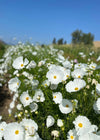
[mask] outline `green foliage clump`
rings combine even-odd
[[[93,35],[90,33],[84,33],[80,30],[76,30],[71,34],[72,36],[72,42],[73,44],[77,44],[84,43],[86,45],[90,45],[88,44],[93,45],[94,35]]]

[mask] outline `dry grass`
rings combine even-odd
[[[100,48],[100,41],[94,41],[94,43],[93,43],[95,48]]]
[[[96,48],[100,48],[100,41],[94,41],[93,44],[94,47]],[[68,47],[72,47],[74,45],[70,44],[64,44],[59,46]]]

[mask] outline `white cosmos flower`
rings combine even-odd
[[[35,134],[36,132],[35,128],[33,127],[29,127],[27,131],[30,136]]]
[[[35,50],[33,53],[32,51],[32,55],[35,55],[33,56],[37,55],[37,53]]]
[[[52,68],[47,72],[46,76],[51,83],[52,84],[56,84],[56,85],[60,83],[61,82],[62,82],[64,75],[61,70],[60,70],[56,68]]]
[[[55,130],[51,131],[51,136],[55,137],[54,138],[55,140],[58,136],[59,138],[59,131]]]
[[[100,61],[100,57],[99,55],[96,61]]]
[[[64,55],[64,51],[62,50],[58,50],[60,51],[56,54],[59,55]]]
[[[53,100],[56,104],[60,104],[62,100],[62,94],[60,92],[57,92],[53,93]]]
[[[28,78],[29,74],[28,72],[24,71],[23,71],[22,75],[23,75]]]
[[[15,102],[13,100],[10,104],[10,109],[13,109],[15,106]]]
[[[86,134],[79,136],[79,140],[100,140],[100,136],[97,135],[93,133],[86,133]]]
[[[100,96],[100,85],[99,82],[96,86],[96,91]]]
[[[36,89],[39,83],[39,81],[37,80],[30,80],[32,87],[33,88],[35,89],[35,87]]]
[[[50,64],[49,68],[48,66],[49,70],[58,69],[63,72],[63,71],[67,69],[63,67],[58,65]]]
[[[63,125],[63,120],[62,119],[58,119],[57,121],[57,125],[58,127],[62,127],[64,124]]]
[[[87,133],[86,134],[79,136],[79,140],[93,140],[95,139],[91,139],[90,135],[92,134]]]
[[[86,72],[88,69],[88,65],[84,63],[78,63],[74,65],[74,69],[81,69]]]
[[[13,75],[17,75],[18,74],[18,70],[15,70],[13,73]]]
[[[14,103],[17,99],[16,95],[14,95],[13,97],[13,101]]]
[[[17,106],[16,106],[18,110],[23,110],[22,105],[23,104],[17,104]]]
[[[62,63],[65,68],[71,69],[72,67],[72,63],[71,65],[70,61],[66,60],[66,61]]]
[[[27,91],[22,93],[20,97],[20,100],[24,107],[28,106],[28,104],[29,106],[32,101],[32,99],[28,93],[28,89]]]
[[[13,65],[13,68],[18,69],[23,69],[29,62],[27,58],[25,58],[24,62],[23,60],[23,56],[21,56],[17,58],[13,61],[12,67]]]
[[[38,66],[40,67],[45,64],[46,60],[41,60],[40,62],[39,60]]]
[[[92,126],[89,120],[86,116],[81,116],[79,115],[76,119],[75,117],[75,121],[73,121],[74,126],[75,124],[75,128],[76,130],[78,135],[83,135],[88,132],[91,132],[92,128],[91,130],[91,126]]]
[[[97,66],[97,64],[95,63],[91,63],[89,66],[90,69],[95,70]]]
[[[27,66],[26,68],[29,69],[37,67],[36,66],[36,64],[34,60],[32,60]]]
[[[64,114],[67,114],[71,112],[73,109],[73,104],[67,99],[63,99],[61,103],[60,102],[59,107],[60,111]]]
[[[45,98],[43,93],[42,90],[38,89],[40,90],[36,90],[35,93],[35,95],[33,97],[33,101],[38,102],[44,102]]]
[[[86,57],[86,56],[85,54],[80,57],[84,58]]]
[[[49,70],[54,69],[57,67],[55,64],[52,64],[48,63],[48,66],[47,66]]]
[[[29,107],[30,107],[31,111],[32,112],[34,112],[38,109],[38,105],[34,102],[32,102]]]
[[[100,114],[100,99],[99,97],[95,103],[94,102],[93,108],[97,114]]]
[[[67,137],[68,139],[66,140],[78,140],[78,137],[75,129],[71,129],[73,130],[69,130],[68,133]]]
[[[26,118],[22,120],[21,125],[24,126],[25,130],[26,130],[26,134],[29,135],[34,135],[37,130],[38,130],[38,126],[36,122],[34,120],[28,119],[27,119]]]
[[[63,73],[64,73],[63,81],[64,81],[70,77],[70,69],[64,69]]]
[[[8,86],[11,91],[16,92],[19,87],[21,83],[19,79],[16,77],[11,79],[10,79],[8,83]]]
[[[43,81],[42,85],[45,87],[47,87],[51,84],[50,83],[48,80],[44,80],[46,81]]]
[[[77,131],[77,133],[79,136],[83,136],[87,134],[96,133],[98,128],[96,125],[90,125],[89,129],[88,127],[82,130]]]
[[[17,99],[19,97],[18,90],[14,95],[13,97]]]
[[[75,69],[71,74],[73,78],[84,78],[82,77],[86,74],[85,73],[82,69]]]
[[[59,69],[63,74],[62,81],[64,81],[70,77],[70,69],[67,69],[61,66],[58,66],[52,65],[52,68],[55,69]]]
[[[58,58],[56,58],[57,61],[62,63],[63,61],[64,63],[65,59],[61,54],[58,54]]]
[[[95,113],[100,114],[100,112],[97,107],[96,102],[93,104],[93,108],[95,111]]]
[[[12,111],[13,110],[9,109],[8,110],[9,115],[11,115]]]
[[[25,136],[25,140],[43,140],[39,137],[38,133],[36,133],[32,136],[26,134]]]
[[[47,128],[52,126],[52,124],[53,126],[55,121],[54,118],[50,115],[49,115],[46,120],[46,124]]]
[[[3,122],[0,123],[0,131],[1,133],[0,134],[2,138],[4,136],[4,132],[7,125],[7,123],[3,121]]]
[[[19,124],[15,122],[16,123],[9,123],[6,128],[4,132],[4,139],[7,140],[24,140],[25,132],[25,131],[21,124]]]
[[[84,53],[82,52],[77,53],[80,55],[84,55]]]
[[[97,107],[100,112],[100,98],[98,98],[96,102]]]
[[[85,87],[86,86],[86,82],[84,80],[80,79],[74,79],[74,80],[67,83],[65,89],[66,87],[66,91],[69,92],[76,92]]]
[[[2,120],[2,116],[0,116],[0,122]]]

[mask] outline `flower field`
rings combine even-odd
[[[9,105],[8,112],[8,118],[14,118],[15,122],[6,122],[6,119],[2,116],[0,116],[0,140],[63,140],[100,140],[100,51],[96,52],[90,49],[89,48],[87,52],[79,48],[81,50],[74,49],[70,50],[69,48],[53,46],[52,45],[43,47],[39,46],[34,46],[31,44],[24,44],[20,43],[15,46],[10,46],[6,49],[4,54],[0,60],[0,84],[1,88],[6,83],[12,99]],[[8,76],[7,79],[4,77]]]

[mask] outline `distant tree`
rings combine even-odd
[[[5,51],[6,47],[8,44],[7,45],[4,41],[0,40],[0,57],[1,59]]]
[[[41,47],[44,47],[46,45],[42,44]]]
[[[81,43],[82,33],[82,31],[81,30],[77,30],[75,31],[71,34],[72,36],[72,42],[73,44],[77,44]]]
[[[54,38],[52,42],[52,44],[56,44],[56,38]]]
[[[58,45],[59,45],[63,44],[63,38],[61,38],[57,41]]]
[[[0,40],[0,50],[1,50],[5,49],[5,45],[7,45],[4,41]]]
[[[64,44],[67,44],[67,41],[64,41]]]
[[[73,44],[77,44],[84,43],[86,45],[91,44],[89,45],[93,45],[94,35],[90,34],[92,33],[87,33],[87,34],[82,32],[81,30],[77,30],[75,31],[71,34],[72,36],[72,42]]]
[[[82,39],[82,42],[86,45],[91,44],[89,45],[93,45],[94,37],[95,36],[90,33],[86,34],[87,33],[83,33],[82,37],[81,41]]]

